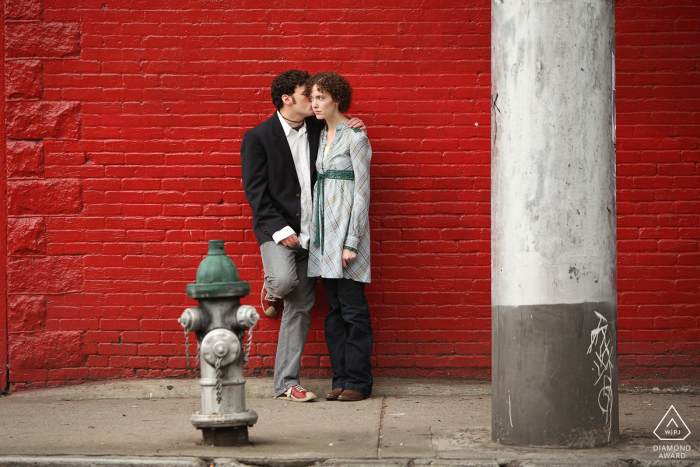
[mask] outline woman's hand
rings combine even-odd
[[[357,257],[357,253],[347,249],[343,249],[342,254],[342,260],[343,268],[347,268],[348,264],[352,261]]]

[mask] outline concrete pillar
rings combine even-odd
[[[615,164],[614,97],[614,2],[610,0],[492,0],[492,380],[493,384],[492,439],[505,444],[574,447],[598,447],[618,441]]]

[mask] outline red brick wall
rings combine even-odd
[[[617,111],[617,171],[619,364],[621,378],[685,380],[700,378],[700,168],[700,4],[693,2],[656,0],[651,2],[637,1],[620,1],[616,7]]]
[[[0,390],[4,390],[8,385],[9,372],[7,371],[8,367],[7,350],[7,316],[6,259],[7,254],[6,247],[6,194],[5,190],[0,190]],[[5,151],[5,146],[0,144],[0,186],[6,186]],[[0,122],[5,122],[5,99],[0,99]],[[0,89],[5,89],[4,59],[0,65],[2,71],[0,74]],[[5,141],[5,125],[0,123],[0,141]],[[0,38],[0,50],[4,50],[4,33]]]
[[[10,385],[12,389],[114,377],[182,375],[185,371],[184,336],[176,321],[184,308],[195,304],[184,295],[210,239],[220,238],[253,290],[245,303],[256,304],[261,284],[261,265],[240,180],[239,153],[241,134],[273,113],[268,91],[272,76],[286,69],[335,70],[348,77],[356,89],[352,113],[367,122],[373,150],[371,224],[373,244],[373,283],[368,289],[376,341],[375,375],[488,378],[490,374],[490,114],[490,2],[455,0],[423,2],[362,1],[357,9],[337,9],[337,3],[318,2],[318,9],[299,7],[299,2],[145,1],[5,0],[5,108],[7,196],[7,355]],[[617,7],[617,60],[620,370],[622,379],[700,380],[700,213],[700,78],[700,8],[679,0],[622,0]],[[322,330],[325,299],[320,291],[303,363],[306,375],[327,375],[329,366]],[[256,375],[272,371],[278,320],[264,318],[259,324],[249,366]]]

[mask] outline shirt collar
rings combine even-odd
[[[279,120],[281,123],[286,137],[289,137],[290,132],[294,131],[292,128],[282,116],[278,109],[277,113]],[[299,130],[298,131],[300,132],[305,129],[305,120],[303,120],[302,123],[303,127]]]

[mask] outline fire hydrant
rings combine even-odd
[[[248,426],[253,426],[259,417],[255,411],[246,409],[243,367],[247,357],[247,350],[243,346],[245,330],[250,328],[249,335],[260,317],[252,306],[240,305],[240,298],[249,294],[250,286],[248,282],[240,281],[236,264],[224,253],[224,240],[210,240],[207,257],[199,264],[196,276],[196,283],[187,284],[187,294],[189,298],[198,299],[198,307],[186,309],[178,320],[187,333],[194,332],[200,346],[201,390],[202,410],[191,417],[191,422],[196,428],[201,430],[206,444],[221,446],[248,444]]]

